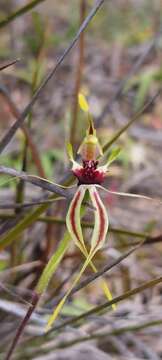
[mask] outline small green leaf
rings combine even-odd
[[[121,153],[121,149],[119,147],[115,147],[112,151],[108,159],[108,165],[110,165],[115,159],[116,161],[116,159],[119,155]]]
[[[72,144],[71,143],[67,143],[66,147],[67,151],[67,154],[70,160],[73,161],[74,160],[73,151]]]
[[[34,223],[45,210],[48,209],[49,205],[50,204],[45,204],[41,205],[34,210],[29,211],[13,228],[9,229],[9,231],[1,236],[0,239],[0,250],[4,249],[7,246],[14,242],[15,240],[20,239],[19,235],[27,228]],[[51,199],[55,199],[56,197],[57,196],[53,195],[49,198]]]

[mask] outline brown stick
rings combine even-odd
[[[19,59],[18,59],[11,61],[7,63],[5,63],[5,64],[0,66],[0,71],[1,71],[7,68],[8,67],[9,67],[13,65],[19,61]]]
[[[38,151],[35,144],[34,143],[30,132],[24,123],[21,127],[24,134],[30,147],[33,160],[37,168],[38,172],[38,173],[40,176],[46,178],[45,173],[40,159]],[[20,113],[13,101],[6,90],[6,89],[1,86],[0,87],[0,92],[4,98],[7,102],[11,112],[13,116],[17,119],[20,117]]]
[[[15,336],[7,354],[5,358],[5,360],[9,360],[10,359],[17,344],[23,331],[29,320],[32,314],[36,307],[39,300],[39,297],[37,293],[33,293],[31,301],[31,304],[24,318],[20,324],[18,330],[16,332]]]

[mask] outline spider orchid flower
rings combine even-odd
[[[98,157],[103,155],[102,149],[99,143],[93,123],[88,104],[85,98],[82,94],[79,94],[79,103],[80,107],[87,115],[89,125],[84,139],[77,153],[80,154],[82,163],[80,164],[74,160],[72,145],[68,143],[67,150],[69,158],[72,163],[72,171],[78,182],[78,187],[72,200],[69,207],[66,219],[66,223],[68,231],[73,241],[83,254],[85,256],[86,260],[81,270],[74,280],[74,281],[66,294],[62,299],[55,309],[53,314],[49,319],[46,330],[49,330],[54,322],[71,291],[80,279],[87,266],[90,265],[93,271],[98,272],[92,260],[97,251],[102,248],[105,242],[108,230],[108,223],[109,225],[107,211],[98,192],[98,189],[105,179],[108,173],[108,168],[110,164],[119,154],[119,149],[115,149],[110,156],[107,163],[103,166],[99,166]],[[94,226],[91,239],[90,250],[88,251],[85,244],[81,224],[81,209],[85,196],[87,192],[92,203],[94,210]],[[104,292],[108,300],[112,300],[112,295],[105,281],[103,279],[101,284]],[[112,308],[115,309],[115,304]]]
[[[98,192],[98,187],[102,188],[101,185],[104,181],[108,173],[108,168],[110,164],[119,155],[120,149],[116,147],[111,154],[106,164],[102,166],[99,166],[98,157],[103,155],[102,149],[96,135],[96,131],[94,127],[92,118],[89,112],[89,107],[85,98],[82,94],[79,94],[79,103],[82,110],[87,112],[89,124],[88,130],[86,131],[86,135],[78,151],[81,156],[82,161],[82,165],[75,161],[74,162],[73,152],[71,144],[68,144],[67,149],[69,158],[72,163],[72,171],[74,175],[78,180],[78,188],[70,204],[66,219],[67,228],[72,238],[81,251],[87,252],[82,232],[80,218],[81,208],[86,192],[88,192],[93,206],[95,210],[94,213],[94,227],[92,235],[91,244],[89,255],[93,257],[98,250],[103,247],[106,237],[108,229],[108,217],[107,212]]]

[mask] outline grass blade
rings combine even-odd
[[[70,237],[68,233],[69,232],[66,232],[57,250],[54,254],[49,261],[42,274],[39,280],[35,290],[38,294],[42,294],[46,289],[51,278],[57,269],[68,247],[70,241]]]

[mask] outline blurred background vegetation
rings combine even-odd
[[[106,0],[86,30],[82,39],[65,59],[52,81],[47,85],[25,122],[38,153],[34,162],[31,149],[23,131],[19,129],[1,156],[1,165],[44,177],[52,181],[59,183],[67,179],[69,172],[69,164],[66,152],[66,142],[70,140],[76,151],[82,139],[87,125],[82,113],[76,106],[76,97],[79,87],[87,96],[102,145],[106,144],[116,131],[123,127],[154,95],[162,87],[162,0]],[[80,253],[71,245],[50,284],[49,288],[27,328],[19,346],[13,358],[17,360],[34,359],[84,359],[115,359],[119,360],[162,359],[161,328],[162,330],[161,299],[162,285],[148,289],[133,297],[127,296],[123,302],[119,303],[114,313],[109,306],[104,313],[95,314],[76,324],[71,324],[56,333],[42,336],[43,327],[52,308],[52,300],[67,289],[67,284],[83,259]],[[37,88],[73,38],[79,27],[80,23],[94,5],[94,0],[43,0],[24,13],[10,17],[31,1],[25,0],[0,0],[0,64],[19,58],[17,63],[1,72],[0,77],[0,129],[2,136],[15,121],[14,103],[17,111],[21,113],[32,97]],[[112,229],[104,250],[95,257],[99,269],[114,261],[142,239],[146,239],[146,243],[106,274],[114,297],[127,292],[161,275],[162,236],[161,205],[142,199],[122,198],[103,194],[104,202],[107,206]],[[33,289],[45,264],[57,247],[66,229],[61,221],[65,219],[68,202],[64,199],[50,206],[47,211],[20,235],[18,241],[3,249],[0,255],[0,314],[2,326],[0,330],[1,341],[0,355],[3,360],[7,344],[11,341],[13,333],[23,315]],[[160,95],[141,115],[116,142],[122,149],[119,159],[112,165],[105,186],[112,190],[141,194],[155,198],[161,198],[162,188],[161,180],[162,176],[162,103]],[[43,190],[21,181],[11,181],[9,177],[1,175],[0,182],[0,233],[2,237],[14,224],[15,218],[23,216],[24,209],[20,207],[16,209],[8,204],[20,204],[45,198],[47,194]],[[73,316],[77,316],[104,302],[98,280],[72,297],[64,308],[59,324]],[[85,217],[86,222],[93,220],[89,211]],[[85,278],[91,274],[89,269],[85,274]],[[8,205],[9,209],[4,210],[3,206]],[[47,221],[44,216],[52,219]],[[30,207],[24,211],[30,211]]]

